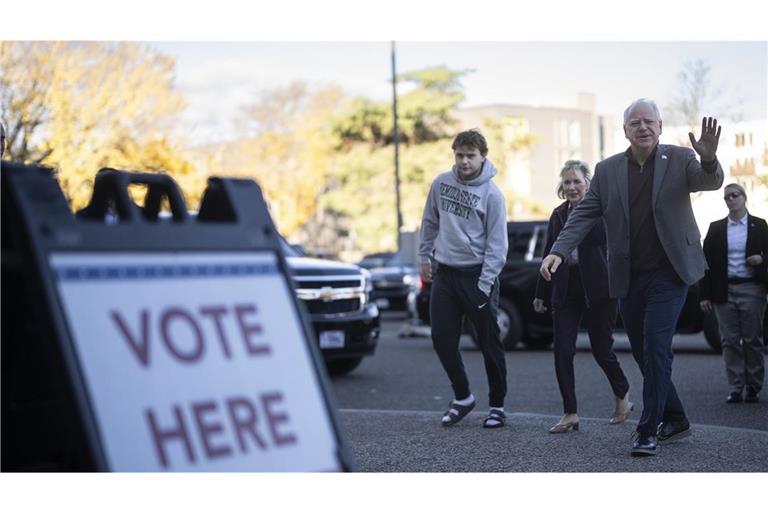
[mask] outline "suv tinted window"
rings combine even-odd
[[[546,241],[546,233],[547,223],[543,221],[539,222],[533,221],[526,221],[524,222],[512,222],[508,224],[508,237],[509,245],[507,261],[530,261],[542,258],[544,248]]]
[[[509,246],[507,260],[524,260],[527,253],[531,235],[531,233],[527,231],[517,231],[509,233]]]
[[[400,253],[378,253],[365,256],[358,264],[359,266],[368,269],[383,267],[392,267],[401,265]]]
[[[543,259],[544,255],[544,250],[546,243],[547,225],[542,225],[540,226],[536,226],[533,233],[534,239],[533,244],[532,259]]]

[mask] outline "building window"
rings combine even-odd
[[[578,121],[570,120],[561,120],[559,124],[559,139],[560,145],[564,146],[577,147],[581,145],[581,126]]]
[[[731,176],[735,177],[740,176],[752,176],[756,175],[756,167],[754,158],[742,159],[736,159],[734,164],[730,165],[730,172]]]
[[[570,123],[569,137],[569,141],[571,146],[581,146],[581,126],[579,122],[575,121]]]

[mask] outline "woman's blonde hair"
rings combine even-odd
[[[557,188],[557,196],[562,199],[566,198],[562,183],[562,180],[565,173],[572,170],[577,170],[582,173],[588,186],[591,180],[591,172],[587,162],[580,160],[567,160],[560,172],[560,182]]]

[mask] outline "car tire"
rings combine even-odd
[[[335,376],[344,375],[350,372],[359,366],[362,361],[363,357],[353,357],[349,358],[337,359],[325,361],[326,368],[329,374]]]
[[[505,299],[500,299],[499,308],[497,319],[499,326],[502,343],[506,351],[513,350],[522,337],[523,326],[521,317],[515,305],[511,302]],[[478,338],[476,329],[472,322],[465,322],[465,329],[475,346],[479,348]]]
[[[536,336],[532,336],[529,334],[523,341],[527,348],[535,350],[544,350],[548,348],[553,342],[553,335],[542,334]]]
[[[711,348],[717,353],[722,353],[722,343],[717,320],[714,313],[704,313],[702,320],[702,328],[705,339]]]

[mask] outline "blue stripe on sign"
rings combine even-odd
[[[182,279],[202,277],[236,277],[254,275],[270,275],[278,272],[276,263],[249,264],[197,264],[182,264],[170,265],[166,264],[146,265],[60,265],[54,269],[57,279],[61,281],[105,281],[147,279]]]

